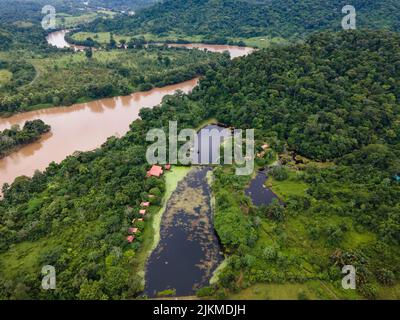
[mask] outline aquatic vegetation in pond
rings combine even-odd
[[[175,289],[177,295],[187,295],[194,294],[195,290],[207,284],[212,275],[212,273],[222,260],[223,256],[218,240],[213,228],[211,204],[211,191],[207,181],[207,174],[211,168],[204,167],[202,168],[193,168],[184,179],[179,183],[177,188],[168,201],[165,212],[161,220],[160,241],[157,247],[150,257],[147,266],[145,295],[154,296],[158,292],[170,289]]]

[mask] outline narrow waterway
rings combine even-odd
[[[200,159],[196,159],[202,165],[194,166],[185,178],[179,183],[177,188],[168,201],[161,220],[160,241],[157,247],[152,253],[147,263],[145,282],[145,294],[152,297],[165,290],[175,290],[177,296],[192,295],[200,288],[208,285],[213,272],[223,259],[222,249],[213,226],[213,214],[211,201],[212,197],[211,190],[207,177],[212,169],[208,164],[217,158],[224,135],[214,141],[203,133],[213,130],[220,132],[225,128],[215,125],[207,125],[198,132],[198,152],[194,154]]]
[[[258,206],[271,204],[275,198],[276,199],[279,200],[278,196],[273,192],[269,188],[265,187],[265,183],[268,177],[265,172],[257,172],[256,176],[250,183],[249,187],[245,190],[245,194],[251,198],[253,205]]]
[[[223,258],[220,245],[213,227],[211,201],[211,190],[207,180],[207,174],[211,169],[207,167],[194,167],[180,183],[168,202],[161,221],[160,242],[147,261],[145,294],[154,298],[159,292],[170,289],[175,291],[177,296],[194,295],[196,290],[208,284],[213,272],[221,262]]]

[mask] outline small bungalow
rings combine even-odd
[[[269,147],[269,144],[265,144],[260,147],[264,150],[269,149],[270,145]]]
[[[129,243],[132,243],[134,241],[135,237],[131,235],[132,236],[129,236],[126,238]]]
[[[153,165],[151,169],[147,172],[147,177],[153,177],[151,176],[159,177],[163,174],[163,170],[161,166]]]
[[[146,210],[140,210],[139,213],[140,215],[144,216],[146,214]]]
[[[166,164],[165,166],[165,170],[170,170],[171,169],[171,165],[170,164]]]
[[[134,234],[138,232],[138,228],[129,228],[128,231],[129,232],[127,233]]]
[[[149,194],[148,197],[150,199],[152,199],[156,197],[155,195]]]
[[[139,205],[142,207],[149,207],[150,206],[150,202],[143,202]]]
[[[144,220],[145,219],[142,218],[138,219],[138,222],[143,222]]]
[[[396,182],[400,182],[400,173],[398,175],[397,173],[394,177],[394,179]]]

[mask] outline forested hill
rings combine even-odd
[[[395,33],[375,31],[358,32],[322,33],[311,36],[305,43],[259,51],[245,58],[234,61],[227,69],[207,76],[206,80],[202,82],[205,107],[209,115],[215,116],[221,121],[240,127],[254,128],[277,133],[280,138],[287,140],[291,148],[308,157],[321,160],[330,160],[341,157],[366,145],[378,143],[398,145],[400,140],[400,35]]]
[[[341,29],[341,21],[344,16],[341,11],[343,6],[349,3],[344,0],[335,1],[327,0],[247,0],[167,0],[130,17],[120,17],[112,21],[97,20],[91,27],[94,31],[112,31],[120,33],[130,33],[134,34],[147,32],[158,34],[174,32],[178,34],[197,35],[212,37],[232,37],[279,36],[287,38],[301,36],[317,30],[331,29],[336,30]],[[396,0],[385,0],[381,1],[369,0],[355,0],[350,3],[357,9],[357,22],[359,28],[389,28],[393,30],[399,30],[400,24],[400,2]]]
[[[363,261],[369,261],[367,279],[382,275],[392,282],[398,279],[398,246],[400,242],[400,184],[392,179],[394,172],[400,172],[400,109],[400,36],[389,32],[357,32],[315,34],[304,43],[262,50],[244,58],[234,60],[227,66],[215,65],[189,97],[181,93],[164,99],[162,106],[139,111],[141,120],[134,121],[127,135],[120,139],[112,138],[99,149],[69,157],[59,165],[52,163],[45,173],[36,173],[33,178],[19,177],[11,186],[4,186],[4,200],[0,202],[0,298],[27,299],[52,297],[62,299],[107,299],[130,298],[142,291],[140,272],[143,243],[141,235],[133,245],[126,243],[125,232],[149,193],[158,195],[155,204],[159,204],[165,188],[164,181],[156,178],[143,179],[149,166],[145,161],[146,146],[145,137],[150,128],[167,128],[169,120],[177,120],[181,128],[196,127],[204,120],[211,117],[241,128],[255,128],[257,141],[272,141],[275,148],[287,140],[289,147],[312,159],[337,159],[328,168],[308,167],[301,184],[307,184],[307,194],[288,202],[288,220],[298,216],[304,219],[307,240],[300,242],[310,244],[305,254],[288,251],[277,262],[276,272],[266,273],[273,266],[262,247],[258,252],[256,238],[261,224],[250,214],[242,195],[238,195],[237,185],[227,178],[225,192],[216,194],[216,228],[222,241],[238,258],[252,263],[233,263],[250,283],[267,280],[277,282],[301,278],[305,275],[298,267],[302,260],[317,266],[313,275],[330,280],[331,255],[335,248],[347,248],[345,235],[361,226],[370,232],[370,243],[356,254]],[[47,294],[39,290],[37,284],[41,276],[38,271],[44,263],[57,267],[57,290]],[[230,266],[221,280],[222,285],[236,288],[238,274]],[[285,239],[282,226],[271,229],[268,235]],[[251,227],[238,232],[237,216]],[[238,251],[229,239],[243,244]],[[301,271],[299,278],[292,277],[292,270]],[[153,214],[160,208],[152,206]],[[330,216],[330,226],[325,226]]]

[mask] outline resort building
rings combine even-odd
[[[160,177],[163,173],[163,170],[161,166],[153,165],[151,169],[147,172],[147,177],[152,177],[152,176],[156,177]]]

